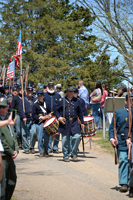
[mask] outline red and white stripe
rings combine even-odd
[[[17,56],[21,56],[22,54],[22,43],[18,42],[17,47],[16,54]]]
[[[7,74],[7,80],[13,79],[14,78],[13,75],[13,71],[10,71],[10,67],[8,65]]]

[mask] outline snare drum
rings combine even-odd
[[[84,117],[84,122],[85,128],[84,129],[86,134],[82,136],[85,137],[91,137],[96,135],[95,123],[94,118],[93,116],[84,116],[83,119]]]
[[[43,125],[43,127],[49,135],[53,138],[60,134],[61,133],[58,133],[59,122],[58,121],[56,117],[54,116],[52,116],[52,117],[45,121]]]

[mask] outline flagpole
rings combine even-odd
[[[23,83],[23,79],[22,66],[22,54],[20,57],[20,63],[21,77],[21,82],[22,92],[22,96],[23,108],[24,113],[25,111],[24,98],[24,94]]]
[[[11,80],[10,78],[9,85],[9,96],[11,92]]]
[[[6,69],[4,64],[4,68],[3,81],[3,86],[4,88],[5,81],[5,77]]]

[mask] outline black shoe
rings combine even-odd
[[[44,155],[45,157],[49,157],[48,151],[46,150],[44,150]]]
[[[129,197],[133,197],[133,187],[130,187],[129,193]]]
[[[69,158],[64,158],[63,161],[66,162],[70,162]]]
[[[77,163],[78,159],[77,157],[73,157],[72,159],[75,163],[76,161]]]
[[[24,152],[26,153],[24,154],[29,154],[30,153],[29,150]]]
[[[39,155],[39,159],[40,158],[44,157],[44,153],[40,153]]]
[[[48,151],[48,153],[52,153],[54,151],[50,150],[52,151]]]
[[[120,192],[127,192],[128,190],[128,188],[126,184],[123,184],[121,188],[120,187]]]
[[[53,153],[57,153],[58,155],[59,151],[57,150],[53,150]]]
[[[31,155],[32,154],[35,154],[35,152],[34,148],[30,150]]]

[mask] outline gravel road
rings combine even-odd
[[[14,197],[19,200],[82,200],[117,200],[119,199],[124,200],[129,198],[128,193],[119,193],[118,176],[118,166],[114,165],[114,157],[103,150],[97,145],[93,143],[91,151],[88,142],[85,146],[85,158],[82,153],[82,148],[81,143],[79,149],[80,151],[78,155],[78,162],[74,162],[72,161],[67,163],[63,161],[62,153],[56,154],[51,153],[49,158],[39,158],[38,150],[36,145],[36,154],[30,154],[28,155],[23,153],[22,149],[15,161],[17,170],[17,176],[18,178],[16,188],[14,193]],[[61,151],[61,141],[59,145]]]

